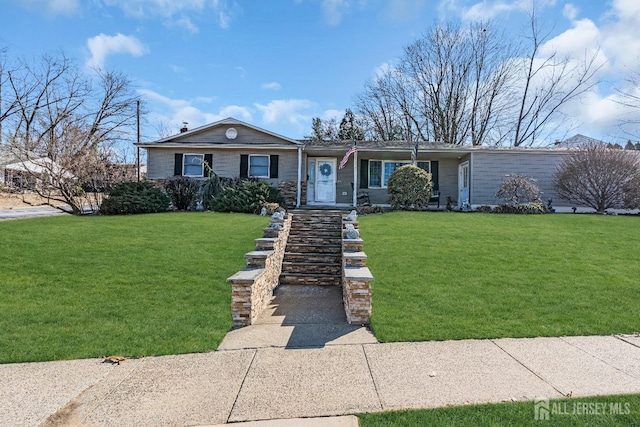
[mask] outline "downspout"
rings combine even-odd
[[[297,189],[296,208],[299,208],[301,204],[301,189],[302,167],[302,146],[298,146],[298,160]]]

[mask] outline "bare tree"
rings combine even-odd
[[[540,28],[534,9],[529,14],[530,33],[528,37],[528,52],[525,57],[520,59],[521,64],[518,68],[523,72],[519,79],[523,84],[519,94],[515,95],[519,105],[514,126],[512,142],[512,146],[534,145],[543,137],[551,134],[561,126],[566,126],[566,121],[560,119],[563,117],[562,107],[581,96],[598,84],[597,73],[602,68],[602,64],[598,64],[598,50],[590,55],[586,53],[584,59],[577,60],[561,55],[556,51],[542,56],[541,49],[549,39],[551,32],[543,33]]]
[[[628,115],[623,115],[618,118],[618,126],[625,133],[634,137],[634,139],[638,137],[638,125],[640,125],[640,119],[637,114],[640,109],[640,72],[634,71],[627,74],[624,83],[624,87],[619,87],[615,89],[619,96],[619,97],[616,101],[618,104],[623,106],[632,113]],[[637,150],[640,143],[636,143],[636,148]]]
[[[69,59],[63,54],[55,56],[45,56],[33,62],[21,61],[7,76],[8,93],[4,93],[5,104],[14,105],[12,114],[5,117],[2,123],[9,142],[21,158],[26,172],[38,178],[40,184],[36,188],[37,192],[51,199],[67,203],[74,213],[81,213],[86,205],[96,210],[98,200],[92,197],[100,187],[97,182],[104,183],[109,175],[107,166],[112,162],[114,144],[128,137],[128,132],[135,129],[136,111],[136,100],[129,79],[123,74],[98,70],[92,75],[85,74]]]
[[[359,116],[364,124],[365,138],[371,140],[419,140],[421,130],[416,122],[405,112],[414,110],[415,96],[409,94],[411,86],[402,81],[402,75],[398,70],[392,69],[384,72],[379,76],[365,84],[364,90],[356,96],[356,106]]]
[[[581,204],[591,207],[599,213],[603,213],[608,209],[632,204],[640,190],[637,186],[640,182],[640,157],[637,152],[609,148],[605,144],[597,143],[589,143],[575,149],[569,153],[559,166],[554,177],[554,183],[559,196],[572,203]]]
[[[496,197],[503,199],[508,203],[517,204],[531,202],[540,202],[540,191],[535,179],[532,178],[525,175],[514,173],[515,174],[506,175],[497,192],[496,193]]]
[[[481,145],[491,138],[494,144],[502,139],[495,131],[503,117],[500,113],[509,105],[509,98],[506,93],[512,72],[513,63],[507,60],[514,52],[512,46],[488,23],[477,23],[464,28],[454,23],[433,27],[422,37],[406,47],[397,67],[388,70],[365,86],[365,90],[357,98],[358,113],[366,118],[380,139],[433,140],[449,144],[461,145],[466,144]]]

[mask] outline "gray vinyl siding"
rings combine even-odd
[[[504,202],[494,197],[505,176],[514,173],[519,173],[537,179],[536,183],[542,192],[541,197],[545,202],[552,197],[554,205],[567,206],[566,202],[557,197],[553,184],[553,176],[556,170],[556,166],[561,162],[563,155],[559,153],[532,153],[510,152],[498,153],[493,152],[489,153],[473,153],[471,161],[471,205],[494,205]]]
[[[457,159],[439,159],[439,178],[440,200],[441,206],[446,204],[447,197],[450,196],[453,200],[457,200],[458,184],[458,163]]]
[[[247,127],[229,124],[230,125],[222,125],[184,136],[178,135],[171,141],[189,144],[187,143],[213,143],[222,145],[225,144],[240,144],[275,145],[283,145],[283,140],[272,135]],[[228,128],[233,128],[237,130],[237,137],[230,141],[225,135]]]
[[[155,179],[165,179],[173,177],[175,156],[176,153],[213,154],[213,159],[212,168],[215,173],[222,177],[234,178],[239,176],[240,172],[240,158],[241,154],[252,154],[279,155],[278,179],[271,179],[267,180],[273,185],[277,185],[281,181],[297,181],[297,150],[278,150],[275,146],[273,150],[263,150],[239,149],[227,150],[218,148],[206,149],[189,149],[189,147],[182,147],[180,148],[151,148],[147,149],[148,162],[147,178],[152,180]]]

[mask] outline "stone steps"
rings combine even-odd
[[[298,252],[287,252],[284,256],[284,261],[289,262],[293,261],[311,263],[340,263],[342,258],[341,254],[337,253],[320,253]]]
[[[301,273],[308,274],[324,274],[341,275],[342,265],[334,262],[332,263],[321,263],[293,261],[286,261],[282,263],[282,271],[286,274],[297,274]]]
[[[341,275],[304,273],[289,273],[285,274],[283,273],[280,277],[280,285],[307,285],[330,286],[340,286],[342,279]]]
[[[284,257],[280,279],[280,285],[307,285],[340,286],[342,281],[342,217],[338,214],[318,211],[316,212],[303,212],[293,214],[291,226]]]

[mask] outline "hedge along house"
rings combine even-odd
[[[179,134],[168,137],[152,142],[136,144],[147,151],[147,180],[162,180],[177,176],[200,178],[207,177],[209,168],[219,176],[231,178],[239,177],[263,179],[275,187],[285,183],[295,183],[296,205],[301,205],[301,191],[300,187],[303,180],[302,157],[303,143],[271,132],[231,118],[219,121],[190,130],[183,128]]]
[[[182,129],[181,133],[152,142],[137,144],[147,150],[147,178],[151,180],[163,180],[179,175],[200,178],[207,176],[208,165],[218,176],[256,178],[263,179],[291,193],[289,205],[335,206],[339,207],[356,206],[361,199],[357,195],[365,195],[371,204],[388,204],[387,179],[396,168],[411,163],[415,142],[397,141],[358,141],[356,150],[350,155],[343,168],[338,167],[346,152],[355,145],[353,141],[328,141],[294,140],[232,118],[228,118],[192,130]],[[553,198],[555,205],[569,206],[556,196],[553,187],[553,174],[568,148],[521,148],[465,147],[419,142],[416,164],[432,174],[435,195],[439,196],[438,203],[445,203],[448,197],[455,201],[453,207],[499,204],[494,194],[507,174],[520,173],[536,179],[544,199]]]

